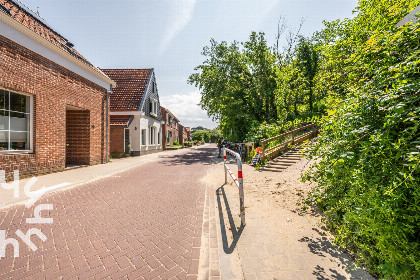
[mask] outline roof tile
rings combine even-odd
[[[138,111],[140,106],[141,101],[146,88],[149,77],[151,73],[151,69],[101,69],[105,74],[117,83],[117,87],[112,91],[110,98],[110,109],[112,112],[119,111]]]
[[[67,46],[68,40],[61,35],[50,27],[44,22],[31,14],[30,9],[20,2],[13,0],[0,0],[0,4],[10,12],[10,16],[14,19],[33,31],[53,44],[69,53],[87,65],[99,72],[99,69],[94,66],[85,58],[73,47]]]
[[[132,116],[118,116],[112,115],[114,116],[110,116],[110,125],[127,125],[131,117]]]

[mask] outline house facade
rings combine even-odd
[[[180,127],[179,132],[178,130],[179,135],[179,139],[180,139],[179,143],[183,146],[185,141],[190,141],[189,138],[189,127],[184,127],[183,125],[179,125]]]
[[[170,146],[173,145],[176,140],[179,144],[180,142],[180,133],[181,129],[179,119],[175,117],[175,115],[171,113],[171,111],[166,108],[161,106],[161,113],[163,121],[162,122],[162,135],[163,149],[165,149]]]
[[[186,141],[192,141],[191,136],[191,128],[189,127],[185,127],[186,137]]]
[[[95,164],[107,162],[107,136],[108,130],[107,97],[109,91],[116,83],[78,53],[71,42],[48,26],[45,22],[29,9],[19,2],[8,0],[0,0],[0,170],[6,170],[6,180],[13,179],[13,170],[19,170],[22,177],[64,170],[67,165]]]
[[[103,72],[116,82],[117,86],[110,95],[110,154],[116,156],[126,155],[137,156],[160,151],[163,149],[162,142],[162,118],[158,93],[154,69],[102,69]]]

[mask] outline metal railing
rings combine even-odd
[[[242,163],[241,156],[237,153],[233,151],[223,147],[224,162],[225,180],[225,184],[227,184],[227,173],[230,173],[229,174],[235,183],[239,190],[240,204],[240,208],[241,226],[245,226],[245,216],[244,197],[243,184],[242,167]],[[226,156],[227,152],[232,155],[236,157],[237,164],[238,168],[238,178],[235,177],[233,173],[230,169],[226,162]]]

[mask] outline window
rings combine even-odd
[[[128,128],[124,128],[124,152],[125,154],[129,154],[130,152],[130,146],[131,148],[130,141],[130,130]]]
[[[152,98],[150,98],[150,114],[156,116],[157,116],[157,100]]]
[[[32,97],[3,90],[0,90],[0,151],[15,150],[31,150],[31,109],[31,98]]]
[[[167,138],[167,144],[170,144],[170,140],[172,136],[171,137],[172,132],[170,131],[168,131]]]
[[[161,139],[160,132],[158,132],[157,141],[158,143],[156,144],[160,145],[161,140],[160,137]]]
[[[156,128],[154,127],[150,127],[150,143],[151,145],[155,145],[156,143]]]
[[[167,113],[166,118],[167,125],[171,124],[170,123],[169,120],[169,116]]]
[[[142,145],[146,145],[146,129],[142,129],[141,132],[141,143]]]

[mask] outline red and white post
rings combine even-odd
[[[242,163],[241,158],[239,154],[226,148],[223,148],[224,163],[225,177],[225,184],[227,184],[227,173],[229,173],[232,179],[233,179],[239,190],[240,204],[240,206],[241,226],[245,226],[245,216],[244,197],[243,182]],[[237,161],[238,173],[238,178],[235,177],[230,169],[226,163],[226,155],[227,151],[236,157]]]

